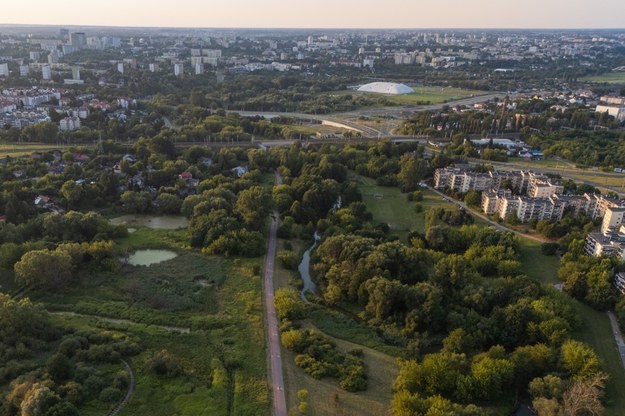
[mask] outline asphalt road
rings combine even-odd
[[[274,298],[273,271],[276,252],[277,238],[278,216],[278,212],[273,212],[271,222],[268,249],[265,261],[264,278],[264,282],[263,286],[266,311],[267,333],[268,346],[269,346],[271,377],[270,381],[271,385],[273,406],[274,406],[274,416],[286,416],[287,412],[282,365],[280,345],[279,326],[275,307]],[[281,176],[276,171],[276,184],[281,184],[282,180]]]
[[[491,93],[438,104],[410,106],[399,106],[381,107],[357,110],[351,112],[335,113],[320,115],[307,114],[294,112],[282,112],[244,111],[230,110],[227,112],[235,112],[245,117],[258,116],[269,118],[281,116],[301,119],[316,120],[322,121],[325,120],[345,125],[346,127],[355,129],[361,131],[363,136],[368,138],[387,137],[392,133],[383,128],[377,129],[367,125],[359,121],[359,117],[373,117],[375,116],[398,119],[409,119],[415,112],[428,110],[432,111],[441,109],[443,106],[470,105],[494,99],[496,97],[503,98],[508,94],[504,93]]]

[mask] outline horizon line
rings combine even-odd
[[[426,30],[521,30],[545,30],[550,31],[561,30],[572,31],[576,30],[581,31],[599,30],[620,31],[625,31],[625,27],[525,27],[433,27],[370,27],[280,27],[220,26],[209,27],[205,26],[134,26],[111,24],[112,25],[98,24],[84,24],[36,23],[4,23],[0,22],[0,26],[39,27],[83,27],[106,28],[147,29],[184,29],[207,30],[314,30],[372,30],[403,31]]]

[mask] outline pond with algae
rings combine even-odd
[[[127,263],[136,266],[149,266],[153,264],[157,264],[177,257],[177,253],[169,250],[147,249],[136,251],[128,256]]]

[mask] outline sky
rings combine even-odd
[[[0,10],[0,23],[22,24],[176,27],[289,28],[572,28],[625,28],[625,0],[436,0],[432,1],[414,0],[159,0],[105,0],[101,1],[67,0],[57,3],[46,0],[13,1],[4,1]]]

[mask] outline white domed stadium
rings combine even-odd
[[[396,95],[409,94],[414,93],[414,90],[406,85],[397,83],[387,82],[373,82],[359,87],[357,91],[363,92],[367,92],[392,95]]]

